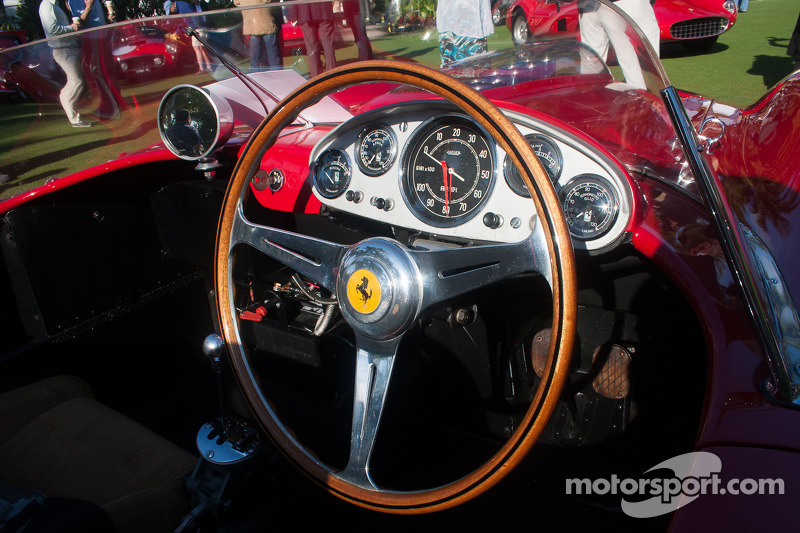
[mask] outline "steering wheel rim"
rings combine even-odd
[[[523,136],[505,115],[483,96],[462,83],[434,70],[419,65],[386,61],[370,61],[339,67],[309,80],[279,103],[253,134],[237,164],[225,195],[218,231],[215,258],[216,300],[222,335],[228,347],[232,368],[254,415],[275,444],[294,465],[333,494],[356,505],[384,512],[411,514],[437,511],[458,505],[484,492],[497,483],[521,461],[539,437],[555,408],[569,372],[569,361],[575,334],[577,307],[574,257],[568,230],[549,178]],[[537,224],[544,238],[550,273],[544,273],[551,283],[553,304],[552,333],[547,363],[533,399],[517,429],[492,457],[469,474],[448,484],[430,489],[407,492],[380,489],[367,483],[369,454],[354,470],[364,469],[364,478],[342,475],[315,460],[276,416],[262,390],[259,379],[250,364],[248,351],[241,341],[232,288],[233,251],[242,228],[241,202],[265,152],[272,146],[281,130],[295,119],[301,110],[333,92],[351,85],[379,81],[395,82],[423,89],[452,102],[484,128],[517,166],[530,191],[538,214]],[[376,340],[368,331],[356,334],[364,344],[360,347],[384,362],[387,350],[395,349],[400,337],[385,332]],[[341,261],[345,250],[326,252],[332,261]],[[276,254],[287,258],[293,254],[279,247]],[[409,252],[400,246],[401,263]],[[351,440],[351,458],[359,453]],[[386,374],[387,386],[391,368],[390,364]]]

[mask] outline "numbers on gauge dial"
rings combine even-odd
[[[448,226],[467,220],[476,214],[492,188],[494,176],[494,165],[493,148],[477,126],[463,119],[451,117],[432,122],[415,137],[406,165],[404,181],[404,191],[407,201],[418,218],[437,226]]]
[[[323,196],[327,198],[334,198],[340,196],[346,190],[350,183],[351,171],[350,162],[347,155],[344,151],[337,149],[328,149],[321,154],[316,160],[313,173],[315,186],[318,192]]]
[[[369,176],[377,176],[383,174],[391,167],[395,160],[397,152],[397,145],[396,138],[392,130],[388,127],[380,125],[373,125],[364,129],[359,138],[356,148],[356,160],[360,171]]]
[[[561,174],[563,161],[561,153],[554,142],[546,138],[539,135],[527,135],[526,139],[541,163],[552,182],[556,184]],[[516,194],[530,199],[530,194],[517,168],[507,155],[504,162],[504,175],[509,186]]]
[[[565,185],[560,194],[566,220],[571,234],[577,238],[585,240],[597,238],[606,233],[612,227],[618,216],[618,199],[614,188],[602,177],[594,175],[582,175],[575,178]]]

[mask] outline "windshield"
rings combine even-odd
[[[156,121],[159,103],[166,92],[182,83],[212,88],[232,103],[235,120],[233,139],[244,139],[276,103],[304,81],[327,68],[373,58],[415,62],[444,71],[483,92],[502,107],[522,106],[548,115],[600,143],[633,172],[655,174],[673,183],[685,181],[685,171],[674,161],[682,157],[659,93],[669,84],[651,43],[614,4],[591,0],[574,2],[534,0],[512,3],[497,25],[492,23],[490,3],[464,0],[366,2],[349,0],[327,3],[298,1],[266,4],[242,0],[239,7],[208,12],[181,1],[165,3],[172,15],[110,23],[74,32],[65,17],[66,33],[0,51],[1,82],[19,87],[30,99],[0,147],[0,200],[24,194],[45,184],[90,169],[99,175],[103,165],[124,155],[163,149]],[[376,86],[373,91],[343,91],[300,116],[301,123],[341,122],[387,90]],[[524,30],[510,12],[518,3],[521,10],[536,5],[536,16],[529,13]],[[254,83],[242,84],[231,69],[250,74]]]

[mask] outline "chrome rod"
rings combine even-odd
[[[690,166],[717,233],[721,247],[750,316],[752,324],[768,359],[773,376],[781,396],[792,403],[800,404],[800,362],[797,313],[796,306],[790,297],[774,260],[765,247],[754,245],[753,233],[737,219],[725,195],[717,174],[711,169],[702,153],[700,144],[677,91],[671,86],[661,91],[668,112],[672,120]],[[779,308],[774,302],[780,302]]]

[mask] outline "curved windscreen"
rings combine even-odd
[[[677,182],[674,136],[658,92],[669,84],[656,56],[657,49],[612,2],[587,0],[577,2],[523,1],[494,4],[509,9],[493,17],[489,0],[470,10],[466,0],[441,0],[427,4],[400,1],[370,2],[355,0],[316,3],[299,0],[256,7],[181,13],[110,23],[96,27],[0,50],[0,83],[25,98],[5,109],[12,110],[0,152],[0,201],[27,192],[53,180],[100,166],[125,154],[164,148],[156,123],[160,101],[170,89],[183,84],[213,89],[231,103],[239,137],[246,136],[281,99],[310,77],[338,65],[373,59],[416,62],[443,71],[471,85],[499,103],[518,105],[549,115],[590,136],[634,170],[644,168]],[[339,123],[392,87],[377,84],[371,89],[344,91],[300,116],[303,123]],[[237,69],[251,78],[242,82],[233,75]],[[207,143],[187,150],[204,154]],[[517,17],[523,10],[532,5],[538,9]],[[652,137],[652,143],[641,143],[642,138]]]

